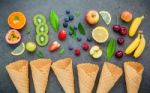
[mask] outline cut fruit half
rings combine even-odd
[[[101,51],[100,47],[95,45],[96,46],[93,46],[90,50],[90,52],[89,52],[92,57],[95,58],[100,58],[102,54],[102,49]]]
[[[47,34],[39,33],[41,34],[37,34],[36,37],[36,41],[39,46],[46,46],[48,44],[49,38]]]
[[[108,31],[105,27],[101,26],[96,27],[94,30],[93,28],[92,35],[93,39],[99,43],[103,43],[108,39],[109,35]]]
[[[42,23],[46,23],[46,17],[42,14],[37,14],[33,17],[33,21],[36,26]]]
[[[44,23],[39,24],[36,28],[36,32],[37,34],[42,33],[48,34],[49,30],[48,32],[48,25]]]
[[[14,49],[11,53],[13,55],[18,56],[22,54],[23,54],[23,53],[25,50],[25,45],[22,41],[22,43]]]
[[[99,13],[103,19],[106,24],[109,25],[111,21],[111,16],[109,12],[107,11],[100,11]]]

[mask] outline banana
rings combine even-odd
[[[139,56],[143,53],[146,43],[146,41],[143,34],[142,33],[139,45],[135,51],[133,56],[136,58],[141,57]]]
[[[125,53],[127,54],[131,54],[138,46],[140,42],[140,32],[133,42],[131,42],[131,44],[126,48]]]
[[[142,17],[138,17],[134,19],[130,27],[129,32],[129,36],[133,37],[135,34],[142,21],[144,18],[144,16],[140,16]]]

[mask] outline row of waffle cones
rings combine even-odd
[[[52,63],[51,59],[39,59],[31,61],[30,63],[32,74],[33,81],[35,90],[36,93],[45,93],[48,81],[48,80],[50,68],[51,66],[60,84],[66,93],[75,93],[74,88],[74,79],[72,63],[72,59],[70,58],[66,58],[57,61],[52,64]],[[7,71],[10,77],[18,92],[19,93],[29,93],[29,88],[28,69],[28,61],[26,60],[18,60],[20,61],[13,62],[6,66]],[[104,62],[104,63],[99,80],[98,88],[96,93],[109,93],[111,89],[122,75],[123,72],[121,68],[113,64],[108,62]],[[95,64],[87,63],[83,63],[77,65],[80,93],[92,93],[96,78],[99,70],[99,66]],[[125,62],[124,65],[125,78],[126,82],[127,90],[128,93],[138,93],[138,92],[142,78],[142,74],[144,70],[144,68],[142,64],[135,62]]]

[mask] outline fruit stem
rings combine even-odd
[[[140,29],[139,34],[143,34],[143,30],[141,30]]]
[[[144,19],[144,14],[142,17],[141,15],[141,20]]]

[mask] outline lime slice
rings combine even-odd
[[[92,35],[93,39],[99,43],[103,43],[104,42],[108,39],[109,35],[108,31],[105,27],[101,26],[96,27],[94,30],[93,28]]]
[[[109,12],[107,11],[100,11],[99,13],[103,19],[106,24],[109,25],[111,21],[111,16]]]
[[[25,50],[25,45],[22,41],[22,43],[14,49],[11,53],[13,55],[18,56],[22,54],[23,54],[23,53]]]

